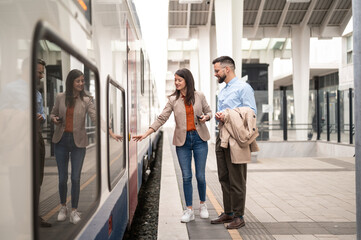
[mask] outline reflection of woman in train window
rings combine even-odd
[[[184,68],[178,70],[175,74],[175,84],[176,88],[175,92],[168,97],[168,102],[163,111],[156,120],[143,135],[133,136],[134,141],[140,141],[159,129],[168,119],[173,111],[176,125],[174,133],[173,143],[176,147],[176,151],[179,163],[182,171],[183,183],[183,187],[187,209],[184,212],[180,222],[188,222],[195,219],[192,204],[192,170],[191,165],[193,152],[195,165],[197,184],[200,202],[199,214],[201,218],[208,218],[209,216],[205,202],[206,198],[206,190],[205,169],[208,150],[207,140],[209,140],[210,136],[205,122],[213,116],[210,108],[203,93],[194,90],[194,80],[191,72],[188,69]]]
[[[88,96],[84,90],[84,74],[80,71],[76,69],[70,71],[66,79],[66,92],[58,94],[50,116],[56,127],[52,140],[55,145],[55,155],[58,168],[59,180],[59,190],[61,206],[57,219],[59,221],[63,221],[66,219],[68,212],[66,205],[67,191],[68,170],[69,156],[71,159],[71,196],[72,210],[70,214],[70,222],[75,224],[80,221],[80,215],[77,211],[80,189],[80,179],[82,167],[88,143],[88,139],[85,127],[86,114],[89,115],[94,124],[96,120],[96,112],[92,97]]]

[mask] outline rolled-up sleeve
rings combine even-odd
[[[150,128],[151,128],[155,131],[156,131],[168,120],[170,116],[173,111],[173,105],[171,99],[169,99],[161,114],[158,117],[151,125]]]

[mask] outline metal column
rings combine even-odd
[[[330,123],[330,105],[329,96],[329,92],[327,92],[326,95],[326,110],[327,116],[326,123],[327,137],[327,141],[330,141],[330,132],[331,128]]]
[[[287,141],[288,136],[287,129],[288,128],[287,123],[288,122],[287,115],[287,102],[286,87],[280,87],[280,90],[281,88],[283,94],[282,115],[283,133],[283,140],[286,141]]]
[[[361,99],[360,97],[361,87],[361,28],[359,27],[361,24],[361,1],[357,0],[352,0],[353,29],[353,66],[354,70],[355,104],[355,149],[356,155],[355,159],[356,177],[356,212],[357,234],[357,239],[361,240],[361,131],[360,133],[361,125]]]
[[[353,130],[353,102],[352,95],[353,97],[353,92],[352,88],[349,88],[349,120],[350,118],[349,123],[349,143],[352,144],[353,144],[353,133],[354,135]]]
[[[321,133],[322,129],[321,122],[320,103],[319,85],[319,76],[315,77],[315,81],[316,97],[316,122],[317,128],[316,126],[317,132],[317,140],[320,140],[321,138]]]
[[[337,90],[337,101],[336,116],[337,124],[336,122],[337,136],[337,142],[340,143],[341,141],[341,118],[340,114],[341,110],[340,112],[341,106],[341,91],[339,90]]]

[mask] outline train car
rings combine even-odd
[[[0,239],[121,239],[126,229],[131,224],[137,204],[138,193],[160,135],[155,133],[149,138],[139,143],[131,140],[132,135],[143,133],[154,120],[159,110],[156,88],[143,40],[135,6],[132,0],[6,0],[0,2],[0,160],[0,191],[2,195],[0,211]],[[80,195],[77,209],[81,214],[81,220],[75,224],[69,221],[69,216],[63,221],[58,221],[57,216],[61,206],[59,197],[58,182],[59,177],[52,139],[55,127],[50,117],[57,95],[66,90],[65,80],[72,69],[79,69],[84,75],[84,89],[95,108],[95,118],[86,117],[85,126],[88,143],[80,177]],[[66,202],[69,210],[72,206],[71,201],[72,195],[70,191],[73,166],[69,162]],[[37,118],[40,105],[43,109],[44,121]],[[41,156],[45,147],[45,163],[42,167]],[[41,219],[53,226],[44,228]],[[46,63],[44,70],[38,66],[44,62]],[[44,146],[38,139],[44,139]]]

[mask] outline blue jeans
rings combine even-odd
[[[183,189],[186,203],[187,207],[192,205],[192,195],[193,191],[192,184],[192,170],[191,166],[192,158],[192,152],[193,150],[194,157],[196,174],[197,184],[200,201],[204,202],[206,199],[206,187],[205,170],[208,151],[208,146],[207,142],[202,140],[198,135],[197,131],[188,131],[187,134],[185,144],[182,146],[177,146],[176,151],[179,163],[182,171],[183,185]]]
[[[55,144],[55,155],[58,169],[59,181],[59,192],[61,204],[66,204],[67,192],[68,170],[69,156],[71,159],[71,184],[72,182],[71,191],[71,198],[72,208],[78,208],[78,203],[80,191],[80,182],[81,172],[86,151],[86,148],[80,148],[76,147],[72,133],[64,132],[62,137],[60,141]]]

